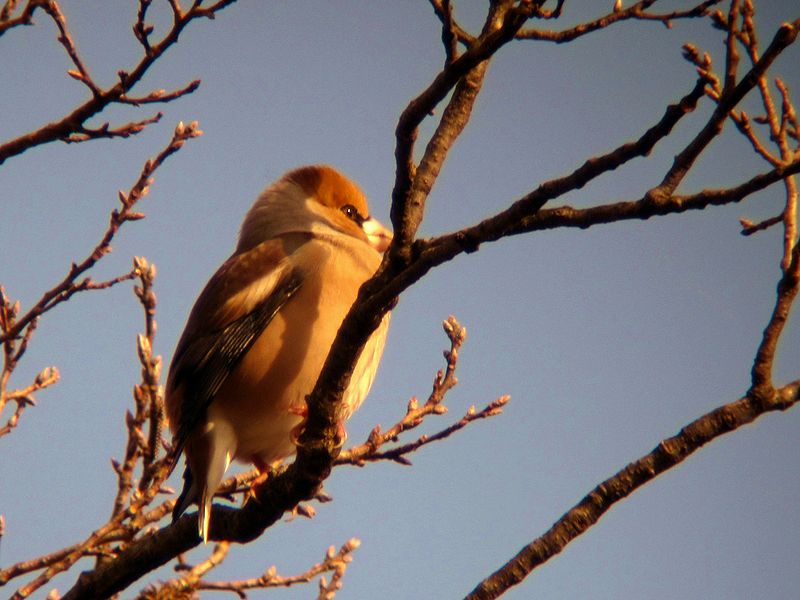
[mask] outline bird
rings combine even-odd
[[[306,414],[305,397],[311,393],[340,326],[363,283],[375,273],[393,237],[389,230],[369,214],[366,196],[353,181],[329,165],[310,165],[291,170],[264,190],[245,215],[234,253],[221,265],[202,290],[191,311],[171,361],[165,391],[166,416],[173,435],[173,469],[182,452],[185,456],[184,484],[173,511],[173,523],[193,502],[198,504],[198,535],[207,543],[213,497],[232,461],[254,464],[262,474],[296,452],[296,439]],[[389,320],[388,314],[364,346],[343,397],[342,420],[346,419],[360,406],[371,388],[385,343]]]

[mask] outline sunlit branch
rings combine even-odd
[[[466,596],[466,600],[487,600],[497,598],[511,587],[519,583],[536,568],[560,552],[573,540],[589,529],[614,505],[662,473],[683,461],[703,446],[717,438],[752,422],[766,412],[789,409],[800,400],[800,381],[796,381],[779,389],[764,404],[747,397],[722,406],[687,425],[676,435],[663,441],[648,454],[633,462],[600,484],[565,514],[545,533],[520,550],[515,556],[499,569],[478,584],[472,592]]]
[[[141,219],[144,215],[133,210],[136,203],[148,194],[154,172],[170,156],[179,150],[187,140],[202,134],[195,122],[185,126],[182,122],[176,129],[170,142],[165,149],[153,158],[146,161],[138,178],[127,194],[120,191],[119,197],[121,208],[111,211],[109,225],[101,239],[86,258],[79,263],[73,263],[64,278],[55,286],[43,294],[39,301],[14,323],[13,327],[4,331],[0,338],[0,343],[16,338],[29,323],[76,293],[84,290],[103,289],[109,285],[95,283],[91,278],[78,279],[83,274],[94,266],[100,259],[111,251],[111,242],[124,223]],[[122,277],[128,280],[136,275],[132,272]]]
[[[673,20],[702,17],[707,13],[710,7],[718,4],[723,0],[707,0],[696,5],[690,9],[665,13],[650,13],[645,10],[656,2],[653,0],[644,0],[635,3],[627,8],[612,12],[589,22],[582,23],[566,30],[557,31],[536,29],[524,29],[517,33],[516,38],[521,39],[562,43],[570,42],[580,37],[606,28],[613,24],[631,20],[646,20],[660,22],[669,28]]]
[[[141,80],[156,61],[170,48],[176,44],[182,31],[192,21],[199,18],[214,18],[219,11],[232,4],[236,0],[222,0],[205,7],[198,1],[193,2],[191,8],[184,11],[179,9],[174,15],[172,27],[158,43],[151,44],[145,34],[152,30],[143,22],[149,2],[140,2],[137,24],[133,30],[144,49],[144,54],[137,64],[129,71],[122,70],[118,72],[118,82],[105,89],[99,88],[93,81],[66,29],[66,22],[55,0],[42,0],[42,7],[53,18],[60,30],[59,39],[76,68],[68,74],[86,85],[92,90],[92,97],[59,120],[42,126],[34,131],[0,144],[0,163],[33,147],[59,140],[66,140],[83,129],[90,129],[85,123],[113,103],[130,103],[129,93]],[[165,102],[195,91],[197,86],[194,82],[180,90],[165,95]],[[155,92],[144,96],[144,101],[157,101],[153,96]]]

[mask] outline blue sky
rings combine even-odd
[[[773,229],[745,239],[739,233],[738,217],[767,218],[782,209],[779,185],[738,205],[683,215],[576,230],[544,232],[490,244],[435,270],[400,298],[381,368],[369,399],[347,426],[351,442],[360,442],[377,423],[387,428],[400,417],[410,396],[426,397],[447,343],[439,323],[452,313],[469,329],[459,366],[460,385],[447,396],[451,413],[425,425],[430,433],[504,393],[512,396],[504,413],[412,455],[412,468],[391,464],[338,468],[325,485],[335,502],[319,506],[316,519],[280,523],[251,545],[235,548],[213,579],[254,577],[274,563],[282,575],[299,572],[354,535],[362,540],[338,598],[458,598],[542,532],[597,484],[700,415],[744,395],[755,350],[773,305],[780,253],[780,231]],[[126,122],[163,110],[164,120],[133,139],[38,147],[6,162],[0,170],[0,283],[27,307],[100,239],[119,190],[131,187],[145,159],[164,148],[177,121],[198,120],[206,135],[190,142],[157,173],[150,194],[139,206],[148,218],[125,226],[94,276],[100,279],[127,271],[135,254],[157,264],[158,330],[155,349],[168,362],[193,301],[209,276],[232,251],[241,218],[261,189],[291,167],[318,162],[333,164],[361,183],[375,216],[387,223],[394,172],[394,129],[401,109],[431,80],[443,62],[439,25],[426,1],[399,2],[239,2],[210,22],[195,22],[143,82],[142,91],[203,80],[197,93],[160,108],[113,108],[98,121]],[[800,415],[773,414],[711,445],[616,506],[595,527],[505,596],[509,598],[789,598],[796,594],[800,481],[797,446]],[[675,22],[671,31],[656,23],[628,23],[561,46],[521,41],[504,48],[492,64],[468,129],[456,143],[429,200],[421,236],[450,232],[496,212],[543,181],[569,172],[589,157],[637,137],[695,84],[693,68],[681,58],[681,44],[689,40],[721,62],[722,36],[706,22]],[[63,379],[25,413],[17,430],[0,441],[0,512],[7,518],[0,563],[5,566],[81,540],[110,514],[116,481],[108,459],[124,453],[124,414],[139,374],[134,341],[143,319],[129,284],[106,292],[81,295],[44,317],[12,385],[23,386],[44,366],[58,365]],[[56,42],[53,24],[39,14],[36,27],[15,29],[0,38],[0,138],[6,140],[59,117],[86,98],[85,88],[64,74],[71,66]],[[107,84],[138,59],[139,47],[130,32],[135,5],[65,0],[62,4],[78,47],[98,82]],[[706,100],[650,155],[603,177],[561,201],[580,206],[638,197],[659,181],[676,154],[711,114]],[[767,168],[729,126],[681,187],[684,192],[733,184]],[[782,340],[775,372],[777,383],[798,378],[800,335],[795,314]],[[765,46],[780,20],[798,18],[792,2],[763,2],[758,18]],[[800,49],[793,47],[774,66],[792,88],[800,83]],[[465,25],[479,25],[484,3],[456,4]],[[568,22],[598,14],[609,2],[567,8]],[[311,589],[273,591],[275,598],[308,598]],[[54,581],[63,593],[78,571]]]

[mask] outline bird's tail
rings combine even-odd
[[[197,492],[193,475],[188,465],[186,465],[183,475],[184,483],[182,491],[177,500],[172,512],[172,522],[174,523],[187,509],[191,504],[196,501]]]
[[[172,513],[173,523],[193,502],[199,505],[198,521],[198,533],[205,543],[208,539],[212,501],[235,452],[236,441],[230,426],[224,419],[217,419],[209,422],[206,433],[192,444],[193,453],[187,453],[187,462],[183,477],[184,486]]]
[[[195,480],[190,469],[187,465],[184,471],[184,485],[182,491],[177,500],[174,508],[172,512],[172,521],[173,523],[188,509],[191,504],[196,502],[199,506],[198,519],[198,534],[203,540],[205,544],[208,539],[208,533],[210,522],[210,514],[214,492],[207,489],[203,490],[202,497],[198,502],[198,492]]]

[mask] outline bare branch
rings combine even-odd
[[[510,400],[510,396],[502,396],[478,411],[472,405],[462,418],[449,426],[432,435],[423,435],[411,442],[383,451],[377,450],[384,444],[394,440],[389,434],[381,434],[379,428],[374,429],[366,444],[342,452],[335,462],[336,465],[347,464],[362,466],[368,462],[387,460],[410,466],[411,462],[405,456],[431,443],[443,440],[466,427],[473,422],[501,414],[504,406]],[[406,429],[410,429],[418,425],[412,422]],[[437,410],[433,414],[440,414]]]
[[[752,371],[752,383],[748,395],[755,401],[769,405],[775,393],[772,380],[772,370],[776,349],[790,312],[793,302],[797,295],[800,281],[800,242],[794,246],[790,263],[783,273],[777,287],[777,296],[771,317],[763,333],[762,339],[757,351]]]
[[[333,574],[330,582],[326,582],[323,576],[320,580],[320,592],[318,598],[322,600],[331,600],[341,586],[341,581],[349,564],[352,560],[352,552],[359,547],[360,541],[353,537],[337,550],[333,545],[328,550],[323,561],[313,566],[301,574],[293,576],[279,576],[275,566],[270,567],[260,577],[251,579],[235,581],[199,581],[194,589],[212,591],[225,591],[235,593],[242,598],[246,597],[245,592],[250,590],[276,588],[282,587],[287,588],[298,584],[307,583],[324,573],[329,572]]]
[[[137,337],[137,351],[142,370],[142,382],[134,387],[135,413],[126,413],[126,424],[128,431],[128,437],[124,459],[122,463],[111,461],[118,478],[118,488],[112,511],[112,519],[121,514],[133,499],[129,497],[133,486],[133,474],[140,461],[142,462],[142,474],[136,489],[137,498],[144,494],[156,478],[156,487],[161,485],[166,476],[166,468],[161,478],[155,477],[162,465],[156,462],[158,448],[164,444],[162,433],[164,418],[163,400],[159,387],[160,374],[162,362],[160,356],[153,356],[152,350],[156,328],[155,316],[156,298],[152,288],[156,272],[155,266],[148,263],[146,259],[139,257],[134,257],[134,270],[142,285],[133,289],[142,304],[145,317],[145,334]],[[148,426],[148,434],[143,431],[146,422]]]
[[[196,592],[200,589],[200,580],[206,574],[224,561],[228,554],[230,546],[230,542],[220,542],[215,544],[212,552],[207,559],[193,567],[181,564],[177,567],[185,572],[180,577],[161,584],[148,586],[138,597],[139,600],[154,600],[185,595]],[[225,591],[235,591],[233,588]]]
[[[0,36],[10,29],[17,26],[24,25],[30,25],[34,14],[37,8],[42,8],[42,0],[29,0],[21,12],[15,17],[11,17],[18,5],[18,0],[6,0],[0,12]]]
[[[672,166],[659,185],[649,192],[653,195],[668,195],[673,193],[707,145],[719,134],[730,111],[737,106],[747,93],[757,85],[759,80],[781,52],[795,41],[800,27],[800,19],[791,24],[787,23],[782,24],[766,52],[735,87],[732,82],[727,82],[713,114],[704,127],[686,147],[675,158]]]
[[[51,565],[64,559],[77,546],[72,546],[49,554],[38,557],[32,560],[20,562],[0,571],[0,585],[3,585],[12,579],[29,573],[43,569]]]
[[[88,87],[94,98],[100,97],[101,91],[92,79],[87,68],[80,57],[77,50],[68,28],[66,18],[55,0],[41,0],[40,6],[52,19],[55,23],[59,31],[58,41],[62,44],[66,52],[76,69],[75,71],[69,71],[68,74]]]
[[[109,282],[97,283],[88,278],[77,280],[81,275],[93,267],[100,259],[111,251],[111,242],[123,224],[128,221],[141,219],[143,215],[132,210],[138,201],[148,194],[154,172],[166,159],[181,148],[187,140],[203,134],[194,121],[187,126],[182,123],[178,125],[169,144],[155,157],[146,161],[138,179],[127,194],[120,192],[121,209],[111,211],[109,226],[100,241],[86,258],[79,263],[73,263],[65,277],[55,286],[46,292],[31,309],[0,336],[0,343],[15,339],[32,320],[39,317],[76,293],[82,291],[96,289],[103,289],[118,282],[133,278],[135,273],[131,272]]]
[[[163,89],[159,89],[152,92],[145,96],[141,97],[133,98],[126,95],[121,96],[117,102],[137,106],[144,104],[157,103],[167,103],[175,100],[192,93],[199,88],[201,80],[194,80],[182,88],[169,92]]]
[[[34,131],[0,145],[0,165],[6,160],[36,146],[58,140],[64,140],[86,128],[86,122],[113,103],[124,103],[130,92],[144,76],[156,60],[177,42],[182,31],[190,22],[198,18],[214,18],[217,13],[236,1],[222,0],[203,8],[198,1],[187,12],[177,11],[172,27],[158,43],[152,45],[146,36],[152,30],[144,23],[148,2],[140,2],[137,22],[134,26],[134,33],[144,49],[144,55],[131,71],[119,71],[119,82],[105,89],[100,89],[93,83],[68,34],[65,23],[58,20],[57,16],[63,17],[54,0],[40,0],[59,26],[60,34],[59,39],[77,68],[69,74],[86,84],[94,92],[92,97],[59,120],[45,125]],[[192,92],[196,87],[194,82],[185,88],[165,95],[167,101]],[[152,94],[143,98],[146,103]]]
[[[83,142],[95,139],[127,138],[137,134],[144,130],[147,125],[158,122],[164,114],[160,112],[152,117],[139,121],[129,123],[115,128],[111,128],[109,123],[105,123],[99,127],[95,128],[91,128],[83,126],[76,128],[75,132],[62,140],[67,143],[76,143]]]
[[[34,394],[38,391],[57,383],[60,377],[59,371],[54,367],[47,367],[38,374],[33,383],[24,388],[7,392],[0,390],[0,414],[8,402],[16,402],[16,409],[4,426],[0,427],[0,438],[9,433],[17,426],[19,419],[26,407],[36,405]]]
[[[438,172],[438,167],[429,167],[425,177],[419,178],[416,172],[417,168],[413,160],[413,151],[420,124],[464,77],[479,65],[490,58],[498,49],[511,40],[531,14],[532,6],[510,8],[504,5],[490,9],[483,32],[471,47],[443,69],[429,86],[409,104],[400,116],[396,130],[396,177],[392,197],[391,219],[394,227],[394,240],[390,251],[395,261],[399,254],[406,255],[424,211],[425,194],[417,191],[411,187],[421,187],[420,183],[429,190],[433,186],[432,172]],[[469,112],[480,83],[472,94],[472,100],[466,100],[464,107]],[[451,102],[451,116],[461,110],[457,103]],[[453,132],[456,137],[464,125],[456,125]],[[465,88],[476,88],[474,81]],[[482,72],[476,75],[482,82]]]
[[[146,310],[146,330],[151,337],[140,336],[139,347],[145,384],[137,388],[140,393],[135,395],[140,404],[141,420],[149,417],[154,430],[149,440],[159,440],[163,411],[159,409],[158,391],[159,357],[153,358],[150,352],[152,336],[155,332],[155,322],[151,319],[156,300],[149,287],[155,274],[154,269],[141,259],[137,259],[131,272],[108,281],[97,283],[88,278],[77,279],[110,251],[110,242],[125,221],[139,219],[144,216],[132,210],[136,203],[147,194],[155,171],[169,156],[179,150],[187,140],[202,134],[195,122],[187,126],[180,122],[167,147],[155,157],[146,161],[137,181],[127,194],[120,192],[121,209],[112,211],[109,227],[100,242],[83,262],[73,265],[65,278],[47,293],[21,318],[4,318],[2,342],[7,353],[13,350],[19,335],[23,335],[23,348],[40,316],[79,291],[105,288],[138,275],[144,282],[139,296]],[[131,427],[129,418],[129,431],[135,439],[136,451],[146,456],[143,477],[147,484],[154,483],[136,491],[127,508],[118,508],[116,500],[113,517],[82,542],[53,555],[38,568],[36,562],[22,563],[0,572],[0,582],[22,574],[29,568],[45,570],[17,591],[17,595],[21,598],[29,595],[44,585],[56,575],[70,568],[81,558],[94,555],[105,561],[112,553],[109,544],[116,542],[128,542],[140,531],[126,527],[124,521],[137,515],[160,492],[160,485],[169,470],[165,460],[155,461],[155,448],[150,449],[147,439],[142,436],[139,428]],[[120,492],[129,490],[131,485],[130,473],[120,475]],[[10,372],[4,371],[4,382]]]
[[[736,67],[738,63],[737,43],[743,46],[755,71],[761,60],[754,18],[755,8],[752,0],[733,2],[727,17],[717,10],[712,17],[717,26],[727,31],[727,48],[725,86],[724,91],[718,78],[712,71],[710,58],[707,53],[701,58],[696,48],[690,44],[684,45],[684,56],[696,65],[699,71],[709,78],[710,84],[707,95],[719,104],[724,95],[729,93],[734,83]],[[775,83],[781,95],[781,110],[779,115],[764,71],[755,78],[765,115],[757,121],[767,126],[770,139],[777,148],[777,152],[770,151],[752,128],[748,115],[743,111],[730,110],[728,116],[751,144],[756,153],[773,166],[786,165],[796,158],[795,149],[789,140],[797,138],[797,118],[786,87],[780,78],[776,78]],[[743,233],[748,235],[782,221],[784,227],[784,251],[780,267],[785,271],[789,268],[792,252],[797,236],[797,190],[795,178],[789,175],[784,181],[786,192],[786,205],[779,221],[769,220],[755,226],[745,219]]]
[[[93,571],[82,574],[75,586],[64,596],[64,600],[72,598],[103,598],[125,587],[147,572],[197,545],[196,514],[182,516],[177,522],[149,535],[131,541],[116,557],[112,563],[100,565]],[[240,510],[214,504],[210,537],[217,540],[247,542],[259,536],[263,530],[289,511],[301,500],[315,498],[319,482],[308,485],[305,479],[297,476],[295,463],[286,468],[278,470],[252,491],[250,500]],[[466,335],[465,331],[452,316],[443,325],[452,345],[445,355],[448,362],[444,373],[437,374],[429,400],[430,405],[435,407],[430,412],[444,412],[440,404],[446,392],[456,384],[455,369],[459,349]],[[220,495],[239,493],[246,490],[255,477],[255,472],[250,472],[231,478],[220,487]],[[174,504],[174,500],[168,500],[146,515],[136,518],[132,524],[139,527],[162,519]],[[498,413],[503,400],[498,405],[489,407],[480,413],[469,414],[465,419],[469,422]],[[138,514],[135,506],[124,511],[118,521],[126,514]],[[455,431],[464,427],[465,423],[449,428]],[[441,439],[451,433],[441,432],[436,439]],[[420,446],[429,442],[416,442]]]
[[[418,240],[413,247],[413,260],[405,268],[395,265],[391,272],[379,273],[373,285],[369,283],[361,293],[369,300],[363,304],[356,302],[363,314],[370,314],[375,307],[383,306],[387,311],[395,300],[396,296],[424,275],[433,267],[448,261],[461,253],[476,251],[481,243],[498,240],[506,236],[531,230],[531,225],[545,203],[571,191],[581,188],[590,181],[605,173],[615,169],[636,157],[648,155],[658,142],[668,135],[681,118],[695,109],[698,101],[704,95],[705,79],[701,77],[692,91],[675,104],[668,106],[662,118],[636,141],[624,144],[606,154],[591,158],[570,174],[541,184],[538,188],[515,202],[505,210],[471,227],[429,240]],[[758,184],[758,189],[775,182],[786,174],[786,169],[778,168],[772,173],[748,185],[746,192],[751,193]],[[678,209],[678,205],[666,209],[668,202],[664,199],[655,200],[647,198],[653,214],[664,214]],[[334,355],[345,356],[345,350],[339,347]],[[744,190],[736,190],[744,194]]]
[[[706,15],[711,7],[721,2],[721,0],[708,0],[699,3],[690,9],[659,14],[645,12],[653,4],[655,0],[642,0],[625,9],[614,11],[592,21],[580,24],[568,29],[560,31],[552,31],[536,29],[524,29],[518,32],[516,36],[519,39],[554,42],[555,43],[566,43],[593,32],[601,30],[613,24],[630,20],[647,20],[660,22],[666,26],[671,28],[671,21],[675,20],[701,17]]]
[[[139,0],[139,7],[137,13],[137,19],[133,27],[133,31],[135,36],[142,46],[146,56],[151,56],[153,51],[149,40],[149,36],[153,31],[153,26],[146,23],[146,16],[152,0]]]
[[[561,227],[571,227],[586,228],[596,225],[634,219],[648,219],[655,216],[680,213],[690,210],[701,210],[710,206],[718,206],[742,201],[751,195],[787,177],[800,172],[800,157],[795,162],[767,171],[731,188],[703,190],[697,193],[683,196],[675,195],[655,200],[647,196],[637,200],[601,205],[585,209],[576,209],[568,205],[551,209],[542,209],[538,213],[520,220],[517,225],[510,226],[505,234],[510,235],[526,232]],[[452,243],[451,238],[457,233],[432,240],[430,245],[448,244]]]
[[[758,223],[754,223],[747,219],[742,218],[740,221],[742,228],[741,234],[745,236],[749,236],[759,231],[765,230],[782,222],[783,220],[783,214],[780,214],[762,221]]]
[[[502,567],[478,584],[472,592],[466,596],[466,600],[487,600],[497,598],[511,587],[519,583],[536,568],[560,552],[573,540],[593,526],[612,506],[655,478],[662,473],[680,463],[708,442],[750,423],[768,411],[787,410],[800,401],[800,381],[795,381],[777,390],[764,402],[756,402],[749,396],[722,406],[687,425],[676,435],[663,441],[647,455],[640,458],[600,484],[564,515],[544,534],[530,543]]]
[[[381,447],[388,443],[396,441],[403,432],[416,428],[430,415],[442,415],[447,413],[447,408],[443,403],[445,396],[458,382],[455,374],[460,348],[466,338],[466,330],[452,315],[442,324],[451,344],[450,349],[443,352],[447,363],[445,371],[439,371],[434,379],[431,394],[421,407],[415,397],[410,400],[404,417],[384,432],[378,425],[372,430],[364,444],[342,451],[336,460],[335,465],[345,464],[363,466],[368,462],[390,460],[405,465],[411,464],[405,456],[428,444],[444,439],[475,421],[500,414],[509,397],[504,395],[478,412],[472,406],[462,419],[433,435],[424,435],[409,443],[384,451],[380,451]]]
[[[725,74],[723,87],[721,97],[730,93],[736,84],[736,74],[739,61],[739,57],[737,49],[737,37],[739,33],[737,29],[738,22],[741,6],[740,0],[732,0],[727,20],[728,24],[728,29],[726,39]]]
[[[442,41],[446,54],[445,66],[450,64],[458,57],[458,42],[462,43],[468,48],[474,41],[474,37],[461,28],[456,21],[454,15],[454,9],[451,0],[428,0],[433,8],[436,15],[442,23]]]

